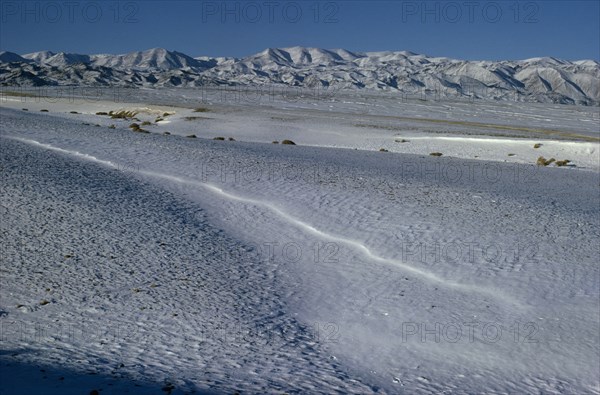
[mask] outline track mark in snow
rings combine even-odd
[[[373,252],[366,246],[358,241],[325,232],[288,214],[271,203],[260,200],[239,196],[223,190],[217,186],[191,179],[187,179],[163,173],[139,170],[139,174],[203,188],[226,198],[232,200],[263,207],[274,213],[288,222],[316,236],[345,245],[360,251],[367,257],[373,261],[398,267],[403,270],[430,282],[434,282],[446,287],[488,295],[492,297],[514,305],[523,308],[521,302],[503,293],[490,288],[452,281],[441,277],[432,272],[413,267],[399,260],[382,257]],[[33,140],[15,137],[9,137],[24,142],[40,146],[52,150],[78,157],[114,168],[118,168],[118,164],[108,161],[99,159],[93,156],[75,151],[67,150]]]

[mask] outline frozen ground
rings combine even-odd
[[[535,164],[539,156],[571,161],[570,166],[600,170],[600,108],[593,107],[524,103],[456,100],[423,96],[418,98],[382,93],[377,94],[333,90],[281,89],[265,87],[232,87],[218,89],[145,89],[135,90],[119,88],[51,88],[4,90],[0,100],[4,106],[17,109],[26,108],[33,112],[52,107],[59,115],[96,124],[126,126],[131,122],[116,122],[108,118],[86,117],[99,111],[140,110],[139,119],[153,123],[144,129],[154,132],[212,138],[220,136],[261,143],[290,139],[302,145],[370,150],[385,149],[392,152],[428,155],[433,152],[441,152],[444,156],[502,162]],[[173,114],[158,123],[154,121],[165,112]],[[195,108],[208,108],[209,112],[193,112]],[[83,114],[70,114],[72,110]]]
[[[6,95],[0,108],[2,193],[2,285],[0,292],[2,335],[2,394],[47,393],[68,394],[99,389],[103,393],[325,393],[599,393],[599,216],[600,192],[597,109],[563,106],[552,107],[482,103],[408,103],[394,107],[392,99],[319,102],[228,103],[209,97],[205,104],[187,90],[179,99],[174,91],[141,91],[135,102],[40,100]],[[150,121],[149,134],[131,132],[128,121],[95,115],[99,111],[144,108],[138,119]],[[559,168],[532,165],[539,155],[572,160],[574,166]],[[297,147],[270,144],[286,138],[296,141]],[[236,141],[210,141],[214,136],[235,137]],[[445,153],[441,158],[428,156],[433,150]],[[170,113],[156,124],[156,116]]]

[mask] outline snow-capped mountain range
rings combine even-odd
[[[279,49],[268,49],[244,58],[191,57],[182,53],[158,48],[121,55],[100,54],[86,55],[44,51],[21,55],[10,52],[0,52],[0,86],[83,85],[105,86],[196,87],[211,85],[265,85],[280,84],[308,88],[363,89],[401,92],[409,97],[445,96],[590,105],[600,105],[600,63],[593,60],[569,61],[548,57],[511,61],[469,61],[427,56],[406,51],[394,52],[353,52],[342,49],[329,50],[314,48],[292,47]]]

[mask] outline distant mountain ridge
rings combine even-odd
[[[511,61],[468,61],[422,55],[407,51],[355,52],[342,49],[325,49],[301,47],[270,48],[245,58],[232,58],[192,57],[182,53],[159,48],[119,55],[102,54],[87,55],[45,51],[21,55],[9,52],[0,52],[0,85],[67,85],[175,87],[179,86],[194,87],[209,85],[259,85],[282,84],[290,86],[397,91],[409,95],[440,94],[496,100],[515,100],[590,105],[600,105],[600,63],[593,60],[569,61],[548,57]]]
[[[55,53],[48,51],[37,52],[23,55],[22,57],[36,62],[42,64],[59,67],[63,67],[78,64],[85,64],[95,66],[109,67],[124,70],[167,70],[189,68],[200,69],[212,66],[205,61],[197,60],[182,53],[169,51],[161,48],[156,48],[148,50],[121,55],[100,54],[96,55],[84,55],[64,53]]]

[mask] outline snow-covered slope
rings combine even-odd
[[[189,68],[196,69],[200,69],[208,67],[212,63],[195,59],[182,53],[174,51],[173,52],[160,48],[155,48],[149,50],[116,56],[112,55],[96,55],[92,57],[92,64],[98,66],[102,66],[128,70],[128,69],[137,70],[151,69],[154,70],[169,70]]]
[[[45,63],[51,58],[57,54],[51,51],[40,51],[38,52],[29,53],[22,56],[24,57],[24,58],[32,60],[38,63]]]
[[[364,113],[351,115],[356,104],[344,98],[317,114],[310,103],[282,104],[277,108],[212,106],[198,114],[186,101],[189,90],[143,90],[134,97],[143,103],[32,100],[18,96],[0,107],[1,236],[0,323],[2,327],[0,384],[3,394],[79,394],[101,389],[101,394],[276,393],[441,393],[598,394],[599,297],[598,239],[600,235],[598,166],[584,170],[577,167],[542,167],[527,163],[480,162],[471,158],[366,151],[373,141],[405,146],[416,142],[394,142],[414,121]],[[512,105],[468,105],[452,107],[454,119],[495,116],[515,126],[568,122],[597,136],[591,116],[593,109],[568,106]],[[151,133],[136,133],[127,128],[132,120],[112,119],[95,112],[137,107],[140,119],[171,112],[165,120],[145,126]],[[442,104],[405,107],[415,118],[448,109]],[[271,127],[300,145],[270,144]],[[498,153],[515,152],[509,137],[492,143]],[[158,102],[170,95],[177,107],[142,102],[153,93]],[[344,141],[360,150],[305,145]],[[204,139],[216,130],[237,141]],[[423,127],[438,132],[452,127],[450,121]],[[528,151],[554,150],[550,140]],[[381,98],[368,104],[378,109],[391,104]],[[253,132],[262,131],[262,143],[252,139]],[[197,139],[183,137],[184,132],[199,134]],[[518,109],[531,106],[530,115]],[[438,148],[434,140],[425,149]]]
[[[596,105],[600,103],[600,64],[594,60],[569,61],[552,58],[533,58],[520,61],[467,61],[416,54],[408,51],[388,52],[352,52],[342,49],[328,50],[316,48],[292,47],[288,48],[270,48],[242,59],[201,57],[193,58],[181,53],[158,48],[122,55],[85,55],[45,52],[26,54],[24,58],[37,62],[37,66],[21,64],[26,75],[7,71],[5,60],[0,63],[0,85],[26,84],[29,76],[31,85],[40,80],[54,85],[71,84],[109,85],[115,83],[111,78],[101,77],[91,80],[68,70],[83,65],[104,74],[107,68],[126,74],[116,83],[120,85],[147,86],[263,85],[282,84],[290,86],[381,90],[400,93],[406,96],[418,97],[433,96],[438,98],[463,97],[502,100],[546,102],[569,104]]]
[[[198,60],[176,51],[170,51],[160,48],[155,48],[144,51],[134,52],[122,55],[112,55],[108,54],[88,55],[70,54],[61,52],[56,54],[52,52],[48,51],[37,52],[24,55],[24,58],[35,61],[40,64],[60,67],[64,67],[79,64],[85,64],[91,66],[97,66],[108,67],[120,70],[157,70],[161,71],[187,68],[202,69],[210,66],[214,63],[210,60]]]
[[[90,55],[86,55],[67,53],[61,52],[51,56],[43,61],[43,63],[51,66],[60,67],[65,67],[73,65],[84,64],[90,64]]]

